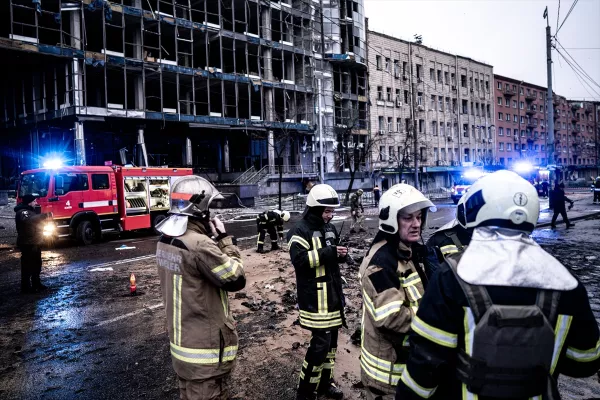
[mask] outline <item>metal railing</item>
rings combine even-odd
[[[247,179],[247,178],[257,172],[254,166],[253,166],[251,167],[239,176],[234,180],[233,179],[232,184],[235,184],[244,183],[245,179]]]
[[[308,166],[302,165],[274,165],[274,173],[278,175],[281,170],[283,174],[311,174],[316,172],[316,171],[313,165]]]

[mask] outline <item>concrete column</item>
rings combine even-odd
[[[72,76],[73,88],[73,106],[79,107],[83,105],[83,69],[80,62],[75,58],[73,58],[72,65],[72,70],[73,78]],[[69,20],[71,32],[70,43],[73,48],[78,49],[82,49],[81,38],[81,15],[79,11],[75,12],[70,12]]]
[[[137,147],[137,166],[148,166],[148,160],[146,148],[145,143],[144,132],[144,128],[138,128]]]
[[[224,172],[230,172],[230,152],[228,138],[226,138],[224,142],[223,149],[223,156]]]
[[[80,166],[86,165],[86,157],[85,140],[83,122],[77,121],[74,126],[74,133],[75,143],[74,143],[76,159],[75,161],[75,165]]]
[[[262,30],[261,33],[263,38],[267,40],[272,40],[271,29],[271,9],[268,7],[264,7],[261,12],[261,26]],[[262,52],[264,67],[264,74],[263,79],[273,81],[272,60],[272,49],[266,46],[262,48]],[[274,121],[275,117],[273,97],[273,89],[264,87],[265,105],[265,118],[269,121]]]
[[[39,134],[37,129],[30,130],[31,152],[31,168],[39,168],[43,165],[40,161],[39,135]]]
[[[268,155],[269,173],[274,175],[275,171],[275,162],[274,141],[274,132],[272,131],[268,131],[268,141],[267,145],[268,149]]]
[[[134,105],[136,110],[143,110],[145,107],[144,99],[143,82],[143,74],[136,74],[134,78]],[[133,36],[133,43],[135,44],[134,51],[134,56],[136,59],[143,60],[142,37],[141,27],[140,30],[134,31]],[[135,0],[134,7],[142,9],[142,0]],[[128,107],[130,108],[130,104]]]
[[[185,165],[189,166],[193,166],[192,142],[190,137],[186,137],[185,142]]]

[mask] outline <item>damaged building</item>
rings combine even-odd
[[[0,53],[7,62],[2,79],[0,118],[3,140],[0,163],[1,175],[8,180],[24,170],[41,166],[45,158],[58,155],[71,165],[101,165],[126,162],[141,165],[190,166],[223,181],[232,180],[249,170],[262,171],[261,180],[282,169],[286,174],[317,175],[319,166],[319,137],[323,138],[323,164],[327,172],[344,170],[337,154],[336,126],[355,124],[353,143],[367,142],[367,115],[364,14],[362,1],[281,0],[277,2],[246,0],[70,0],[6,0],[0,6]]]

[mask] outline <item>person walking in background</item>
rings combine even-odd
[[[569,210],[573,207],[574,202],[567,197],[566,198],[564,190],[565,186],[562,182],[554,187],[553,200],[554,212],[551,223],[551,228],[554,229],[556,228],[556,221],[559,213],[562,217],[568,229],[576,225],[569,222],[565,205],[566,202],[570,203]]]
[[[373,193],[375,204],[375,206],[378,207],[379,205],[379,201],[381,197],[381,191],[378,185],[377,184],[374,186]]]
[[[31,195],[26,195],[21,198],[21,203],[14,208],[17,234],[17,246],[21,252],[21,293],[33,293],[45,290],[48,288],[41,283],[40,277],[42,265],[41,249],[42,241],[42,226],[45,221],[52,218],[52,213],[38,214],[36,208],[38,205],[36,196]]]
[[[600,176],[598,176],[593,182],[592,187],[593,192],[594,190],[593,204],[600,204]]]
[[[364,218],[364,208],[362,202],[363,189],[358,189],[355,193],[351,195],[350,200],[350,205],[352,220],[351,228],[349,233],[356,233],[356,227],[358,226],[360,232],[365,232],[366,230],[363,224]]]

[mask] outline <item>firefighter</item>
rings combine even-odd
[[[600,176],[597,176],[594,182],[593,180],[592,190],[594,191],[593,204],[600,204]]]
[[[312,332],[310,343],[301,369],[299,385],[297,389],[297,400],[316,399],[315,391],[320,395],[335,399],[343,399],[343,392],[334,385],[333,372],[337,347],[338,330],[342,325],[346,326],[344,314],[344,299],[340,269],[338,263],[345,261],[348,251],[347,247],[339,246],[338,232],[330,222],[333,217],[334,209],[340,205],[338,195],[330,185],[318,184],[313,187],[307,197],[303,218],[287,235],[290,256],[296,275],[300,326]]]
[[[381,197],[381,191],[378,185],[376,184],[373,189],[373,195],[376,208],[377,207],[379,206],[379,202]]]
[[[379,231],[361,265],[359,275],[362,289],[363,305],[363,313],[361,343],[361,380],[365,387],[368,400],[384,400],[393,399],[403,366],[408,355],[407,339],[410,325],[424,291],[424,286],[427,281],[417,242],[421,239],[422,230],[425,226],[428,211],[436,211],[435,206],[418,189],[406,184],[396,184],[384,193],[381,199],[379,209]]]
[[[42,265],[41,249],[43,224],[48,220],[52,218],[52,213],[48,213],[38,214],[39,210],[36,196],[29,194],[21,197],[21,203],[14,208],[15,214],[15,221],[17,233],[17,246],[21,252],[21,293],[34,293],[46,290],[47,286],[41,283],[40,277]]]
[[[181,399],[228,400],[228,380],[235,363],[238,347],[238,339],[228,300],[228,292],[239,291],[245,287],[246,282],[242,260],[233,238],[226,233],[223,223],[217,218],[211,218],[209,208],[211,201],[221,195],[208,181],[198,176],[188,176],[177,179],[172,186],[170,216],[156,227],[162,234],[157,247],[156,255],[163,299],[167,316],[167,326],[173,366],[178,376]]]
[[[283,232],[283,227],[284,223],[289,221],[290,217],[290,213],[287,211],[273,210],[263,212],[257,215],[256,219],[258,235],[257,244],[257,253],[264,253],[264,243],[267,233],[269,234],[271,241],[271,250],[279,250],[278,240],[283,241],[284,237]]]
[[[471,242],[464,252],[450,255],[430,282],[412,324],[411,349],[409,358],[399,384],[396,399],[420,399],[433,397],[441,379],[450,380],[450,386],[442,399],[559,399],[556,380],[559,373],[575,377],[592,376],[600,368],[600,333],[585,288],[561,263],[541,248],[530,236],[538,220],[539,200],[534,188],[514,172],[503,170],[483,177],[470,187],[472,193],[458,219],[463,227],[474,229]]]
[[[454,219],[437,230],[429,239],[426,244],[427,248],[427,263],[425,264],[427,277],[430,279],[443,261],[446,256],[463,251],[469,243],[472,235],[472,229],[466,229],[460,225],[456,217]],[[464,204],[472,192],[468,192],[460,198],[457,207],[456,216],[464,212]]]
[[[351,213],[352,217],[352,222],[351,226],[350,233],[356,233],[355,229],[358,224],[359,232],[367,232],[363,225],[364,217],[364,208],[362,202],[363,189],[358,189],[355,193],[351,195],[350,200]]]
[[[553,201],[554,213],[551,222],[551,228],[556,230],[556,221],[559,214],[561,215],[568,229],[576,225],[574,223],[570,223],[567,216],[567,211],[565,206],[565,202],[570,202],[569,210],[571,210],[573,206],[574,202],[566,196],[564,190],[565,186],[562,182],[559,184],[557,183],[553,192]]]

